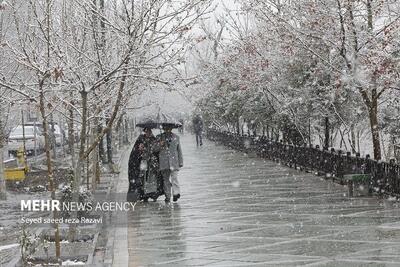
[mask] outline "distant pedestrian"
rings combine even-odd
[[[194,132],[196,137],[196,142],[197,146],[202,146],[203,144],[202,138],[203,126],[203,121],[200,115],[196,115],[193,119],[192,121],[193,125]]]
[[[156,151],[159,151],[159,163],[160,169],[163,179],[164,192],[166,197],[165,202],[170,202],[171,196],[171,188],[172,190],[173,201],[176,202],[180,197],[180,188],[178,180],[178,172],[181,167],[183,167],[183,160],[180,142],[179,138],[176,134],[172,133],[172,126],[164,126],[164,133],[160,134],[156,136],[156,144],[153,149]]]
[[[183,134],[184,132],[184,120],[182,119],[180,119],[179,122],[181,125],[181,127],[179,127],[179,132]]]

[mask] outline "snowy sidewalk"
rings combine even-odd
[[[309,174],[290,169],[259,158],[253,158],[206,140],[204,147],[196,148],[193,135],[185,134],[181,139],[184,157],[184,167],[179,174],[183,197],[176,203],[166,205],[161,197],[158,202],[138,203],[134,212],[128,214],[128,229],[121,228],[115,238],[120,245],[113,258],[121,260],[117,266],[126,266],[128,260],[130,266],[255,266],[400,266],[400,210],[397,203],[381,201],[375,198],[349,198],[345,196],[347,189]]]

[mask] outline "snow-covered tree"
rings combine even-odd
[[[14,75],[8,75],[7,69],[0,69],[1,86],[36,103],[36,107],[40,112],[44,130],[48,173],[51,188],[54,194],[52,157],[50,150],[49,122],[52,115],[57,114],[68,120],[70,143],[78,126],[80,130],[78,159],[72,154],[74,173],[74,191],[76,196],[82,181],[82,165],[90,155],[98,154],[97,150],[104,136],[111,132],[116,122],[131,99],[147,88],[154,88],[159,85],[172,87],[177,76],[177,69],[182,63],[185,47],[191,40],[190,31],[199,18],[208,10],[210,2],[201,0],[179,1],[130,0],[114,1],[99,0],[91,1],[57,1],[51,0],[29,1],[12,0],[6,12],[11,25],[9,33],[1,47],[6,60],[11,63],[8,69],[14,68]],[[99,159],[94,158],[97,164]],[[74,146],[70,144],[72,150]]]
[[[209,104],[214,96],[224,95],[226,103],[237,100],[239,94],[245,101],[240,102],[240,116],[245,116],[247,110],[254,121],[264,106],[268,106],[264,121],[270,116],[269,125],[279,129],[285,136],[285,128],[293,129],[300,135],[303,142],[311,140],[313,135],[318,134],[327,147],[332,145],[332,133],[339,135],[340,145],[349,150],[358,151],[356,136],[360,134],[364,124],[369,124],[375,159],[381,159],[381,142],[380,133],[382,129],[380,112],[386,105],[398,83],[399,18],[400,4],[392,1],[369,1],[326,0],[320,1],[305,0],[297,1],[274,0],[264,1],[243,1],[242,11],[234,11],[251,20],[249,24],[243,23],[244,18],[225,23],[231,31],[230,49],[224,49],[217,63],[210,59],[208,64],[203,64],[205,72],[204,81],[213,88],[208,98]],[[256,100],[260,93],[264,97],[260,102]],[[222,92],[224,86],[229,89],[226,94]],[[214,105],[216,111],[222,111]]]

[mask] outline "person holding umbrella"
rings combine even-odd
[[[152,133],[152,129],[155,125],[149,123],[145,123],[137,126],[143,127],[143,133],[139,135],[130,154],[128,166],[129,192],[136,194],[135,199],[147,201],[151,197],[155,202],[159,196],[163,194],[162,189],[162,180],[159,172],[158,153],[151,150],[151,148],[156,139]]]
[[[161,173],[163,180],[163,186],[165,197],[165,202],[170,202],[171,196],[171,189],[172,191],[173,201],[176,202],[180,197],[180,188],[178,180],[178,173],[179,169],[183,167],[183,160],[180,142],[179,138],[176,134],[172,133],[172,129],[181,126],[176,123],[163,123],[162,125],[164,132],[156,136],[156,142],[154,148],[154,150],[159,152],[159,164]]]

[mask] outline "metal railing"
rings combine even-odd
[[[353,155],[349,152],[345,152],[331,148],[329,151],[323,150],[318,146],[311,146],[307,145],[301,146],[297,146],[271,140],[264,136],[254,136],[240,135],[228,132],[219,131],[214,129],[208,129],[206,135],[208,139],[219,142],[234,149],[246,152],[255,152],[260,157],[279,162],[290,167],[311,172],[316,172],[320,175],[324,175],[333,179],[338,180],[343,184],[344,183],[343,176],[347,174],[370,174],[371,178],[370,185],[374,192],[380,194],[400,196],[400,165],[396,164],[394,160],[390,160],[390,163],[372,160],[369,156],[361,158],[359,154]]]

